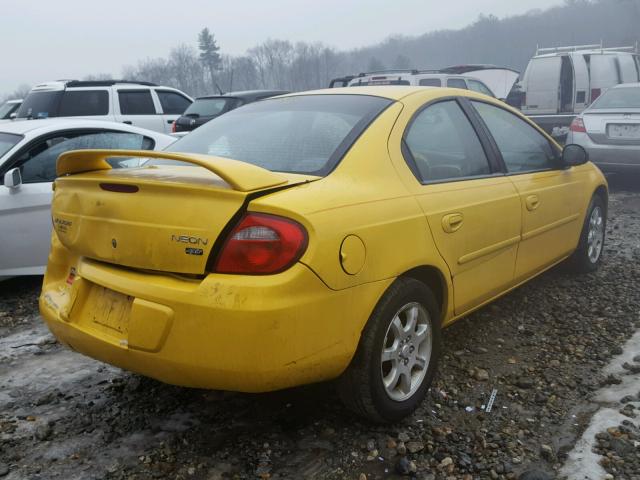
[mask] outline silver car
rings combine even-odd
[[[43,120],[4,122],[0,125],[0,279],[23,275],[38,275],[44,273],[49,249],[52,224],[50,213],[50,206],[52,195],[52,182],[56,176],[56,160],[60,154],[70,150],[99,148],[160,150],[172,143],[176,138],[160,133],[123,124],[96,120],[56,118]],[[130,166],[125,163],[117,166]]]
[[[588,151],[590,160],[599,166],[603,171],[624,172],[635,172],[640,173],[640,83],[619,84],[608,90],[577,117],[572,122],[566,144],[574,143],[582,146]]]

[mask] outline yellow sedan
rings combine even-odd
[[[288,95],[248,105],[211,121],[163,151],[76,151],[60,156],[52,210],[54,233],[40,304],[41,313],[57,338],[74,350],[111,364],[176,385],[260,393],[334,378],[346,404],[361,415],[377,421],[395,421],[411,413],[425,397],[442,350],[441,329],[567,258],[577,271],[594,271],[602,258],[608,194],[606,180],[579,145],[561,148],[526,118],[499,101],[472,92],[454,89],[382,86],[324,90]],[[111,168],[124,163],[133,168]]]

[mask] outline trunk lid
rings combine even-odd
[[[634,108],[628,109],[603,109],[587,111],[583,113],[583,119],[587,133],[594,142],[599,144],[618,145],[640,145],[640,109]]]
[[[62,155],[57,163],[60,176],[56,181],[52,209],[52,216],[55,232],[63,245],[78,255],[131,268],[187,274],[205,274],[208,259],[217,240],[227,225],[243,207],[247,199],[262,195],[274,190],[317,179],[307,175],[274,173],[246,163],[214,157],[156,152],[77,151]],[[106,161],[109,157],[128,157],[132,156],[174,159],[199,165],[163,165],[121,169],[112,169]]]

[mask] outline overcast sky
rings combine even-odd
[[[442,0],[320,0],[311,2],[303,0],[108,0],[104,1],[88,0],[0,0],[2,66],[0,70],[0,93],[10,91],[23,83],[31,84],[61,78],[80,78],[91,73],[109,73],[119,77],[123,66],[148,57],[166,56],[171,48],[181,43],[196,44],[197,32],[207,25],[212,30],[225,53],[238,54],[268,38],[277,38],[295,41],[320,41],[340,49],[347,49],[376,43],[393,34],[415,35],[438,29],[463,27],[476,19],[482,13],[502,17],[559,4],[563,0],[457,0],[454,5]]]

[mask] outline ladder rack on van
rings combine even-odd
[[[542,48],[536,45],[536,55],[555,53],[572,52],[590,50],[608,51],[633,52],[638,53],[638,41],[634,46],[614,47],[610,47],[604,48],[602,40],[599,44],[581,45],[557,47],[548,47]]]

